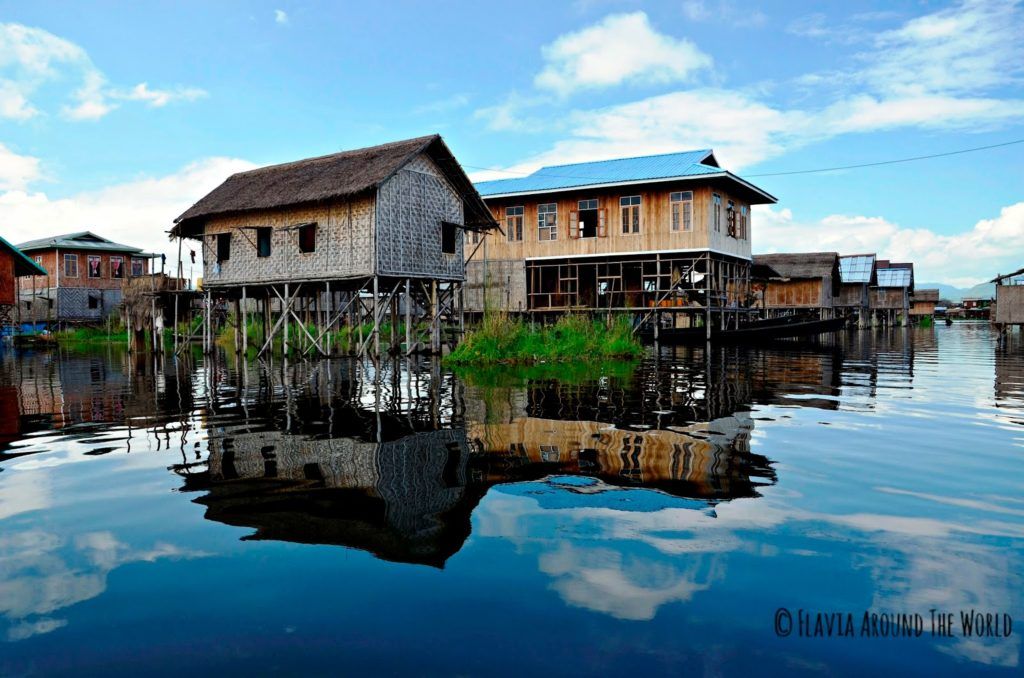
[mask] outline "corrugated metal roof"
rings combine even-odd
[[[15,258],[15,276],[38,275],[47,275],[47,271],[40,265],[25,255],[21,250],[10,243],[4,238],[0,236],[0,246],[9,250]]]
[[[876,256],[873,253],[868,255],[852,255],[840,257],[840,274],[842,283],[860,283],[867,284],[871,282],[871,278],[875,263]]]
[[[38,239],[22,243],[18,247],[23,251],[58,248],[67,249],[113,251],[136,253],[141,252],[141,248],[134,247],[114,242],[88,231],[73,233]]]
[[[884,268],[876,270],[877,280],[877,287],[910,287],[912,280],[912,270],[905,268]]]
[[[474,185],[483,197],[509,194],[532,193],[597,185],[659,180],[708,175],[723,175],[728,173],[719,167],[704,162],[710,158],[714,163],[712,150],[705,149],[683,152],[542,167],[528,176],[479,182]]]

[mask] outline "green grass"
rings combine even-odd
[[[357,349],[360,343],[360,336],[364,340],[372,333],[373,323],[366,323],[362,327],[343,325],[340,329],[326,333],[321,341],[325,348],[330,347],[333,353],[340,353],[344,354]],[[265,342],[264,328],[262,318],[250,317],[247,324],[247,355],[255,356]],[[289,329],[290,355],[297,355],[309,344],[309,340],[297,322],[291,321]],[[233,316],[229,316],[228,322],[218,333],[215,339],[217,344],[227,349],[234,349],[234,324]],[[391,323],[386,322],[381,324],[380,330],[381,334],[380,341],[383,350],[390,350]],[[278,328],[270,349],[273,354],[281,354],[283,350],[283,328]],[[405,322],[400,322],[397,329],[397,343],[402,346],[405,341]],[[305,325],[310,335],[315,338],[320,336],[321,331],[313,322]],[[424,325],[419,327],[420,331],[426,329]],[[419,340],[425,340],[420,335]]]
[[[128,343],[128,331],[122,326],[118,325],[111,327],[109,334],[106,327],[83,327],[56,332],[53,337],[59,344],[91,344],[114,343]]]
[[[636,359],[643,354],[643,346],[633,335],[628,319],[620,318],[608,324],[582,315],[568,315],[561,318],[553,325],[541,326],[530,324],[503,314],[491,314],[484,318],[480,326],[468,333],[464,339],[445,360],[452,365],[521,364],[548,362],[600,362],[615,359]]]

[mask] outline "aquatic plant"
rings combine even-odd
[[[552,325],[528,323],[503,313],[487,314],[478,327],[468,332],[464,339],[446,359],[447,363],[455,365],[556,362],[568,361],[589,362],[617,359],[635,359],[642,355],[643,347],[633,334],[628,319],[622,317],[606,322],[580,314],[565,315]]]

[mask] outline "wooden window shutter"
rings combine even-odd
[[[607,237],[607,209],[602,207],[599,211],[599,219],[597,233],[599,237]]]
[[[569,213],[570,223],[569,236],[574,239],[580,237],[580,233],[579,216],[578,211],[574,210]]]

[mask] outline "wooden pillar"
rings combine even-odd
[[[325,301],[326,305],[322,331],[326,340],[325,351],[326,355],[330,356],[332,352],[332,338],[330,334],[333,323],[332,315],[334,306],[332,293],[330,287],[330,283],[328,280],[325,284]]]
[[[373,331],[374,357],[378,357],[380,354],[379,309],[380,300],[379,297],[379,280],[377,275],[373,276],[373,302],[372,306],[373,322],[372,333]]]
[[[239,297],[234,300],[235,319],[234,336],[234,346],[236,355],[243,350],[243,346],[241,342],[241,328],[242,324],[241,309],[241,303]]]
[[[399,347],[399,316],[398,301],[399,297],[397,293],[392,293],[389,300],[391,323],[389,343],[389,353],[397,354]]]
[[[290,324],[288,316],[290,309],[289,298],[290,300],[289,289],[289,283],[285,283],[284,288],[284,298],[281,304],[281,311],[284,316],[283,325],[283,355],[287,357],[289,349],[289,326]]]
[[[408,277],[405,282],[405,292],[404,296],[405,302],[405,333],[406,355],[411,354],[413,350],[412,341],[412,315],[411,282]]]
[[[247,310],[247,293],[246,286],[242,286],[242,292],[241,311],[242,315],[241,319],[242,337],[242,352],[243,354],[247,353],[248,344],[247,331],[247,319],[248,315]]]
[[[438,311],[438,285],[437,280],[431,280],[431,296],[430,311],[431,323],[430,327],[431,337],[431,353],[436,354],[440,349],[440,342],[439,331],[440,319]]]
[[[178,324],[179,320],[178,316],[179,310],[178,306],[180,293],[174,292],[174,299],[173,322],[173,345],[174,353],[176,354],[178,350]]]

